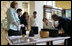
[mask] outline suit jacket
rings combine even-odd
[[[61,29],[61,27],[62,27],[65,33],[69,35],[71,35],[71,20],[67,19],[69,18],[58,17],[59,19],[59,26],[55,28]]]

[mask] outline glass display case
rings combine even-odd
[[[56,14],[58,14],[58,16],[62,16],[62,9],[54,8],[50,6],[46,5],[44,5],[43,9],[44,7],[44,16],[42,17],[49,19],[47,20],[52,20],[51,15],[55,13]]]
[[[66,11],[66,17],[70,19],[71,21],[71,10],[69,9],[67,10]]]
[[[50,21],[51,25],[50,24],[48,25],[53,27],[51,28],[56,28],[54,26],[54,22],[51,17],[52,14],[57,14],[59,16],[63,16],[63,12],[62,14],[63,10],[58,8],[54,8],[50,6],[46,5],[44,5],[43,10],[44,11],[43,18],[46,18],[48,21],[49,23]]]

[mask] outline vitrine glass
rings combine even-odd
[[[66,10],[66,17],[70,19],[71,21],[71,10]]]

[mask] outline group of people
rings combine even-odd
[[[32,30],[37,31],[38,29],[36,21],[36,17],[37,13],[36,11],[33,12],[33,16],[31,17],[29,17],[28,12],[24,12],[22,15],[22,9],[18,9],[18,3],[16,2],[12,2],[9,9],[8,8],[7,13],[8,27],[9,31],[8,32],[8,36],[19,35],[20,35],[20,31],[22,27],[22,30],[25,30],[25,26],[26,27],[28,31],[29,29],[29,24],[30,24]],[[56,14],[53,14],[52,17],[53,20],[58,22],[59,23],[58,26],[54,27],[59,29],[63,28],[64,32],[70,36],[71,36],[71,20],[70,20],[66,18],[60,17]],[[44,27],[47,28],[52,28],[52,26],[48,26],[52,24],[49,22],[48,23],[48,19],[44,18],[43,17]],[[35,33],[37,33],[36,31]],[[29,22],[29,21],[30,21],[31,22]],[[24,33],[25,33],[26,32],[24,32]],[[70,43],[70,42],[69,41],[69,43]]]
[[[22,9],[18,8],[18,3],[14,1],[14,2],[11,3],[10,7],[7,11],[6,13],[7,15],[8,24],[8,28],[9,32],[8,30],[8,36],[19,35],[21,35],[21,29],[23,32],[22,33],[26,34],[26,30],[29,31],[30,30],[29,25],[31,28],[31,30],[37,30],[38,32],[38,28],[36,24],[36,16],[37,12],[35,11],[33,12],[33,16],[31,17],[29,17],[28,12],[24,12],[22,15]],[[29,22],[30,20],[30,24]],[[36,31],[36,33],[37,33],[37,32]]]

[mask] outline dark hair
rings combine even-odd
[[[48,20],[46,19],[48,18],[44,18],[43,19],[44,22],[44,19]]]
[[[22,16],[27,17],[25,15],[29,12],[24,12]]]
[[[10,7],[15,8],[15,5],[18,4],[16,1],[13,1],[10,6]]]
[[[33,14],[37,14],[36,10],[35,12],[34,10]]]
[[[58,15],[56,14],[54,14],[50,17],[58,19]]]
[[[17,9],[17,13],[22,11],[22,9]]]

